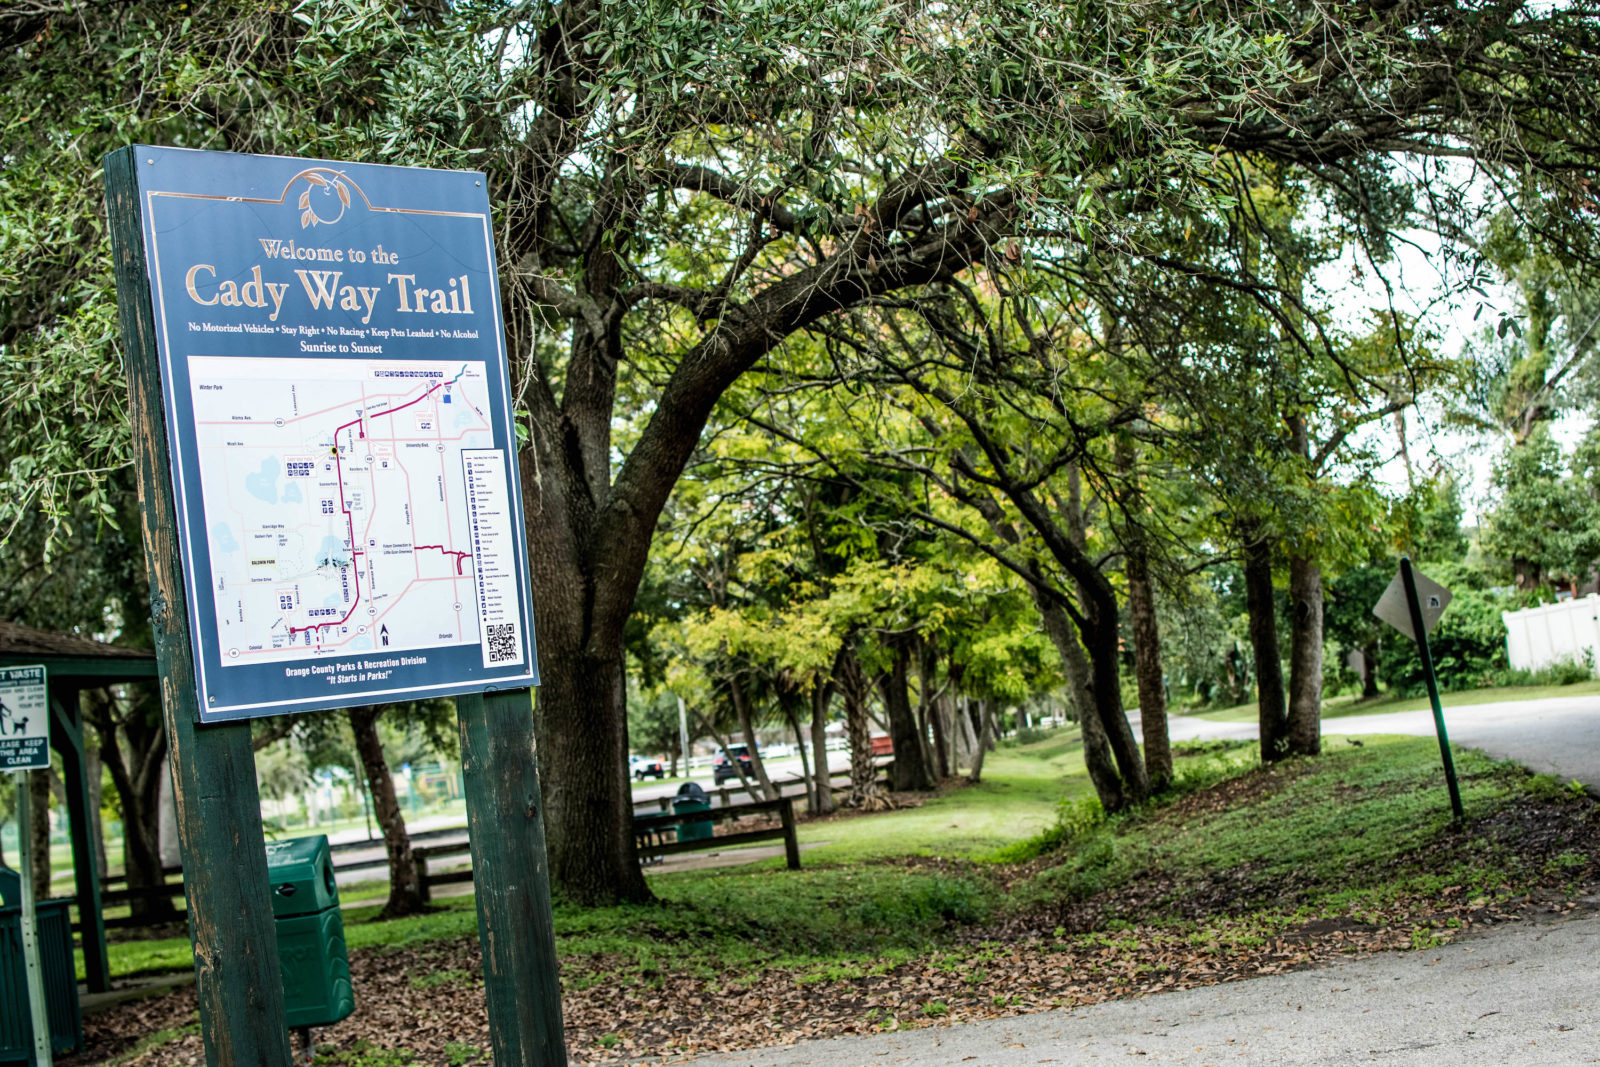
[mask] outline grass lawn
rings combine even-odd
[[[829,908],[837,894],[870,890],[873,879],[832,869],[896,857],[973,858],[1034,836],[1054,824],[1061,798],[1088,796],[1092,791],[1084,771],[1077,731],[1069,727],[1026,747],[1004,742],[986,758],[984,780],[976,786],[956,787],[917,806],[864,818],[852,817],[801,823],[799,837],[803,843],[826,842],[803,853],[806,870],[791,876],[780,859],[757,861],[719,879],[711,872],[652,876],[652,885],[664,900],[692,900],[703,886],[711,909],[727,907],[725,885],[735,885],[743,874],[777,887],[780,898],[795,892],[813,908]],[[476,931],[476,913],[472,896],[441,900],[438,912],[380,924],[372,921],[381,905],[344,909],[347,944],[352,948],[382,946],[406,947]],[[108,950],[113,977],[189,969],[194,961],[187,937],[111,943]],[[608,934],[633,922],[632,909],[598,913],[558,907],[558,934],[571,936],[590,951],[606,951]],[[388,890],[385,882],[340,887],[343,899],[381,899]],[[781,912],[785,901],[760,899],[754,911],[770,906]],[[81,950],[76,954],[79,978],[84,974]],[[700,936],[700,931],[684,928],[683,936]],[[751,881],[738,891],[750,893]]]
[[[1497,687],[1441,693],[1441,703],[1446,708],[1500,702],[1541,700],[1550,698],[1600,695],[1600,679],[1563,685]],[[1323,702],[1323,719],[1428,709],[1429,705],[1426,696],[1401,699],[1392,694],[1383,694],[1369,701],[1362,701],[1353,696],[1336,697]],[[1258,714],[1256,703],[1251,702],[1223,708],[1192,712],[1174,712],[1215,722],[1256,722]]]
[[[1003,744],[985,758],[982,781],[975,786],[957,787],[914,808],[883,813],[869,818],[851,817],[803,823],[798,834],[802,843],[826,842],[803,853],[807,867],[865,862],[908,856],[974,858],[1038,833],[1054,823],[1062,797],[1076,798],[1093,793],[1083,766],[1081,743],[1075,728],[1064,728],[1031,745]]]

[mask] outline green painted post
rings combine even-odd
[[[1458,821],[1464,820],[1464,812],[1441,704],[1425,626],[1410,559],[1403,555],[1400,562],[1400,572],[1410,614],[1415,640],[1418,647],[1433,715],[1454,818]]]
[[[95,840],[96,827],[87,777],[87,762],[78,714],[78,689],[52,685],[50,689],[53,721],[52,739],[62,758],[71,833],[75,890],[87,986],[90,992],[100,993],[110,991],[109,966]]]
[[[208,1065],[287,1067],[292,1062],[270,896],[249,721],[199,727],[195,677],[160,379],[154,315],[147,273],[136,172],[141,162],[132,147],[114,151],[105,158],[106,198],[126,357],[132,441],[151,594],[151,612],[196,971],[202,1033]]]
[[[531,690],[521,689],[457,697],[462,762],[493,1056],[497,1067],[563,1067],[567,1064],[542,814],[542,798],[534,751]]]

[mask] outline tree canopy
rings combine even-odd
[[[1119,617],[1130,590],[1236,557],[1244,568],[1258,686],[1275,686],[1274,569],[1292,571],[1290,633],[1308,658],[1291,657],[1291,691],[1321,677],[1321,571],[1365,555],[1383,510],[1362,486],[1359,431],[1434,387],[1439,366],[1382,295],[1365,329],[1340,329],[1314,269],[1354,246],[1383,279],[1397,245],[1420,227],[1483,258],[1487,216],[1502,211],[1532,254],[1576,271],[1598,258],[1593,180],[1599,149],[1600,20],[1594,4],[1387,3],[941,4],[813,0],[466,2],[182,5],[35,0],[0,11],[0,150],[8,175],[0,200],[0,430],[5,466],[0,535],[45,567],[123,524],[128,436],[98,164],[102,153],[131,141],[483,170],[489,177],[521,434],[521,467],[544,677],[536,708],[554,880],[575,900],[645,898],[627,827],[625,643],[658,530],[684,472],[699,465],[708,428],[745,421],[885,500],[962,553],[979,553],[998,606],[1028,589],[1077,692],[1092,692],[1113,761],[1101,768],[1138,796],[1144,771],[1121,711]],[[824,448],[808,423],[777,434],[767,398],[821,389],[883,405],[866,448],[895,472],[852,470],[839,433]],[[879,561],[878,590],[955,569],[922,559]],[[829,605],[861,570],[844,568],[796,604]]]

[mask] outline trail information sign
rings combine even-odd
[[[139,147],[138,176],[202,722],[536,685],[537,670],[508,373],[487,197],[482,174]]]
[[[0,770],[13,771],[44,769],[50,767],[49,734],[50,719],[46,675],[44,666],[0,667]]]

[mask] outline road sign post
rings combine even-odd
[[[1428,634],[1436,624],[1450,600],[1449,591],[1416,572],[1409,557],[1402,555],[1399,572],[1373,610],[1376,615],[1416,642],[1432,711],[1453,814],[1458,822],[1465,818],[1428,641]]]
[[[1422,606],[1409,556],[1401,558],[1400,572],[1405,591],[1435,725],[1453,813],[1456,820],[1464,820],[1464,814],[1457,777],[1451,752],[1427,636]]]
[[[22,951],[36,1065],[47,1067],[52,1063],[51,1038],[39,950],[35,889],[33,877],[31,792],[27,773],[50,767],[48,685],[43,665],[0,668],[0,765],[11,771],[17,792],[18,846],[20,870]]]

